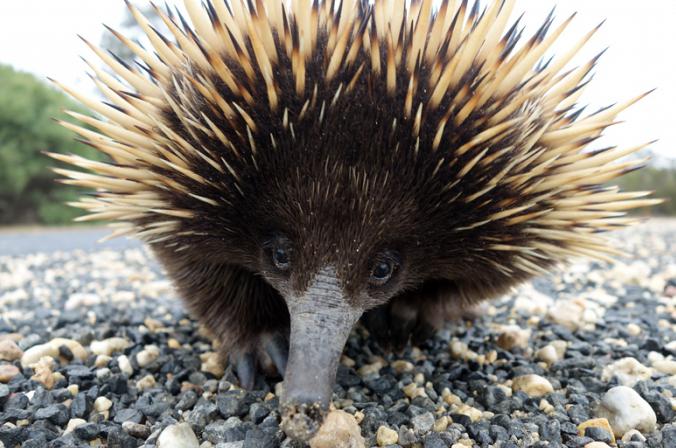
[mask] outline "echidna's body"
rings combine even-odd
[[[511,286],[574,255],[601,257],[612,251],[596,233],[625,225],[622,210],[650,204],[643,193],[623,193],[599,186],[640,165],[641,161],[614,162],[639,148],[584,151],[630,102],[583,117],[574,106],[596,60],[569,71],[562,70],[593,31],[568,52],[539,65],[547,50],[571,20],[551,30],[551,18],[522,46],[518,25],[506,29],[514,1],[507,0],[468,10],[466,2],[442,1],[439,11],[432,11],[433,0],[389,1],[344,0],[335,2],[210,0],[205,9],[193,0],[185,1],[192,23],[158,10],[173,37],[159,36],[135,8],[129,6],[155,49],[148,51],[119,35],[139,57],[141,69],[129,67],[92,46],[117,77],[94,67],[97,85],[110,102],[101,104],[73,94],[106,119],[100,120],[72,114],[99,132],[64,123],[114,160],[104,165],[72,156],[55,156],[95,174],[58,170],[75,184],[98,189],[97,196],[76,204],[92,213],[86,218],[116,220],[116,235],[136,234],[152,246],[192,310],[219,337],[245,385],[253,387],[255,367],[274,365],[286,373],[285,412],[288,432],[301,436],[304,412],[312,417],[312,404],[327,405],[338,359],[349,330],[366,310],[369,327],[386,342],[405,343],[410,333],[420,335],[464,304],[496,296]],[[290,332],[289,367],[285,350]]]

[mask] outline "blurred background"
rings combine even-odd
[[[66,206],[65,202],[78,196],[76,191],[54,182],[55,175],[48,169],[52,163],[42,151],[72,152],[96,159],[97,152],[76,141],[71,133],[58,125],[52,120],[65,118],[64,109],[85,112],[65,95],[50,85],[46,78],[51,77],[82,92],[97,95],[81,56],[97,64],[96,58],[76,35],[78,34],[112,52],[122,59],[132,63],[134,57],[102,25],[109,25],[143,41],[141,33],[121,0],[61,0],[57,2],[45,0],[0,1],[0,226],[69,224],[79,212]],[[676,129],[672,117],[676,102],[676,86],[674,82],[676,29],[673,25],[676,15],[676,3],[672,0],[654,0],[638,3],[628,0],[564,0],[518,0],[514,18],[525,11],[526,32],[539,26],[553,6],[559,22],[578,10],[577,17],[553,50],[570,46],[583,34],[605,19],[606,23],[578,57],[577,62],[585,61],[607,47],[583,100],[592,110],[630,98],[653,88],[657,90],[621,116],[623,123],[608,130],[604,137],[593,145],[597,148],[611,145],[630,146],[659,138],[647,151],[651,157],[649,167],[623,177],[618,184],[628,189],[656,190],[656,196],[669,199],[664,204],[639,212],[660,215],[676,215]],[[147,1],[134,1],[152,19],[156,19]],[[181,1],[173,0],[168,5],[175,6]]]

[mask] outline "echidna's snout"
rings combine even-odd
[[[281,402],[282,427],[286,434],[293,438],[306,441],[311,438],[318,429],[329,406],[339,360],[349,333],[363,312],[346,300],[334,268],[329,267],[320,270],[306,291],[302,294],[286,298],[290,316],[290,340],[289,357],[285,375],[284,392]]]

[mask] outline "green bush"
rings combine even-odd
[[[665,199],[663,203],[652,207],[635,210],[634,214],[649,215],[676,215],[676,169],[672,168],[647,167],[642,169],[628,174],[618,179],[617,183],[623,190],[630,191],[654,191],[652,197]]]
[[[35,223],[55,224],[69,222],[82,212],[63,205],[63,200],[71,200],[77,197],[76,189],[55,182],[56,175],[49,168],[58,164],[41,152],[77,153],[87,157],[100,159],[101,155],[95,150],[74,140],[74,134],[56,123],[53,119],[67,119],[64,110],[84,111],[62,93],[30,74],[17,71],[7,65],[0,65],[0,224]]]

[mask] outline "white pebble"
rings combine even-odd
[[[670,359],[662,359],[653,362],[652,367],[662,373],[670,375],[676,375],[676,360]]]
[[[309,444],[311,448],[364,448],[365,444],[360,428],[354,416],[340,410],[330,411],[324,420],[316,435],[310,440]]]
[[[638,325],[634,323],[629,323],[627,326],[627,332],[632,336],[638,336],[641,332],[641,327]]]
[[[136,386],[140,391],[144,391],[153,388],[156,384],[155,378],[151,375],[147,375],[138,381],[137,380]]]
[[[163,430],[158,439],[157,444],[158,448],[199,448],[199,443],[195,434],[188,423],[180,423],[168,426]]]
[[[561,300],[556,302],[554,306],[550,308],[547,314],[548,319],[553,322],[563,326],[572,331],[575,331],[581,328],[583,322],[585,309],[583,305],[577,301],[569,300]]]
[[[551,365],[557,362],[559,359],[558,353],[553,345],[549,344],[541,348],[535,353],[536,359],[544,362],[548,365]]]
[[[616,377],[621,385],[632,387],[637,382],[641,380],[649,380],[654,370],[645,366],[633,357],[627,357],[618,360],[610,364],[603,369],[601,379],[604,381],[608,381],[615,377]]]
[[[602,398],[600,405],[596,412],[597,416],[608,420],[616,437],[621,437],[630,430],[635,429],[648,434],[656,429],[656,417],[655,413],[649,404],[635,391],[629,387],[623,386],[616,386],[608,391]]]
[[[516,325],[504,325],[501,329],[497,342],[498,346],[506,350],[510,351],[514,349],[526,349],[528,346],[531,334],[531,329],[524,329]]]
[[[148,345],[141,351],[136,355],[136,360],[139,366],[139,367],[143,368],[149,365],[157,359],[160,355],[160,349],[155,345]]]
[[[109,410],[112,406],[112,401],[105,397],[99,397],[95,400],[94,405],[94,409],[98,412],[104,412]]]
[[[21,359],[21,364],[23,368],[31,367],[38,363],[41,358],[46,357],[50,357],[54,358],[58,356],[58,348],[53,346],[48,343],[33,346],[25,351]]]
[[[118,366],[121,372],[129,376],[133,375],[134,370],[129,359],[126,355],[122,355],[118,357],[117,356],[117,360]]]
[[[537,397],[550,393],[554,391],[553,387],[547,379],[535,374],[528,374],[526,375],[520,376],[513,379],[512,388],[514,392],[521,391],[525,392],[528,396]]]
[[[63,434],[64,435],[68,434],[75,430],[75,428],[76,428],[87,423],[87,421],[79,418],[74,418],[69,421],[65,430]]]
[[[121,352],[131,345],[131,342],[124,338],[118,337],[114,337],[99,341],[94,341],[90,344],[90,348],[93,353],[97,355],[104,355],[111,356],[115,352]]]
[[[64,307],[66,310],[70,310],[75,309],[82,307],[89,307],[95,305],[100,304],[102,301],[100,296],[96,294],[86,293],[75,293],[70,295],[67,301],[65,302]]]
[[[398,441],[398,433],[394,430],[383,425],[378,428],[376,435],[376,440],[379,447],[383,447],[389,445],[395,445]]]
[[[41,358],[47,356],[54,358],[58,358],[59,354],[59,348],[62,346],[66,346],[72,353],[75,358],[82,360],[87,359],[87,351],[76,341],[63,338],[56,338],[44,344],[36,345],[25,351],[21,359],[21,364],[24,368],[33,366],[38,363]]]

